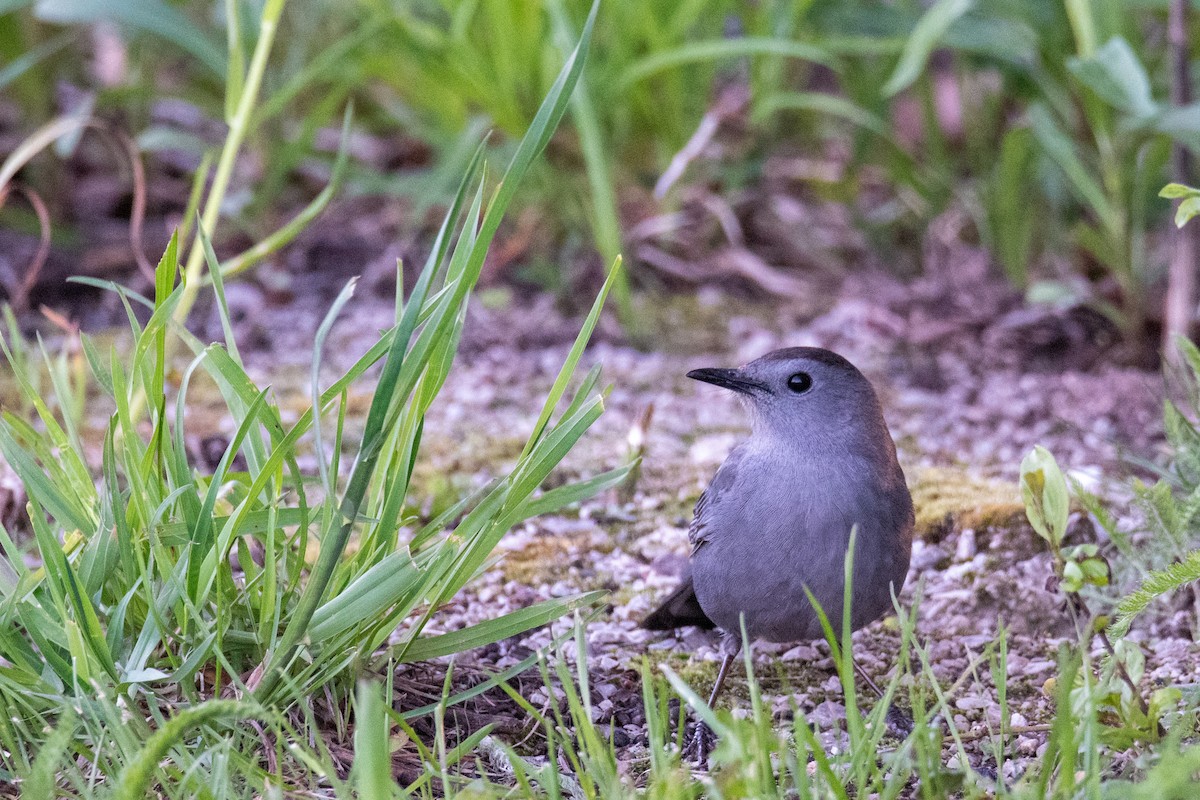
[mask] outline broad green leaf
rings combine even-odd
[[[1145,656],[1138,644],[1128,639],[1124,639],[1114,643],[1114,657],[1122,663],[1131,680],[1135,685],[1141,682],[1145,671]]]
[[[1011,66],[1034,67],[1038,61],[1039,36],[1031,20],[1006,18],[992,14],[985,4],[985,8],[974,8],[955,20],[941,40],[941,46],[971,54],[975,54],[1000,60]]]
[[[1200,213],[1200,195],[1187,198],[1180,203],[1176,211],[1174,221],[1177,227],[1181,228],[1189,221]]]
[[[1156,689],[1151,695],[1149,703],[1149,717],[1152,722],[1158,722],[1166,711],[1178,706],[1183,697],[1182,692],[1179,688],[1171,686]],[[1189,781],[1194,777],[1195,770],[1187,768],[1179,772],[1185,772]],[[1195,755],[1200,756],[1200,751],[1193,748]],[[1170,763],[1169,755],[1162,763]]]
[[[1063,577],[1060,586],[1061,590],[1067,593],[1078,593],[1084,584],[1084,574],[1079,564],[1073,561],[1069,561],[1064,564],[1062,573]]]
[[[1190,197],[1200,196],[1200,190],[1183,184],[1175,183],[1169,183],[1159,192],[1159,197],[1169,199],[1180,199]]]
[[[1200,103],[1193,103],[1182,107],[1160,107],[1157,113],[1145,121],[1156,131],[1170,137],[1195,152],[1200,152]]]
[[[1116,36],[1103,45],[1089,58],[1075,57],[1068,59],[1068,67],[1078,80],[1108,104],[1130,115],[1141,117],[1153,114],[1158,108],[1152,97],[1150,80],[1142,64],[1126,40]]]
[[[1090,558],[1081,562],[1080,566],[1087,582],[1093,585],[1104,587],[1108,585],[1110,580],[1110,573],[1108,565],[1104,560],[1097,558]]]
[[[1052,455],[1047,449],[1038,445],[1023,460],[1020,467],[1022,495],[1028,519],[1037,533],[1057,548],[1065,535],[1069,514],[1069,490],[1064,476]]]

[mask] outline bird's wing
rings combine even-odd
[[[738,467],[744,453],[744,448],[740,446],[732,451],[718,470],[710,484],[700,496],[695,506],[693,519],[688,534],[693,556],[704,543],[710,539],[713,533],[712,521],[715,509],[720,505],[722,498],[736,482]]]

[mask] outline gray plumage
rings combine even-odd
[[[892,592],[900,592],[908,569],[914,521],[912,503],[876,394],[867,379],[843,357],[820,348],[789,348],[773,352],[738,369],[707,369],[690,372],[688,376],[736,391],[752,415],[753,435],[732,451],[698,501],[689,534],[692,547],[690,570],[677,591],[642,623],[651,630],[692,625],[720,628],[726,635],[726,655],[737,651],[743,614],[750,638],[786,642],[822,638],[820,622],[805,593],[808,588],[838,629],[844,594],[844,562],[852,529],[857,527],[851,602],[851,624],[856,630],[892,608]]]

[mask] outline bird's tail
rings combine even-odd
[[[657,631],[673,629],[686,626],[694,626],[705,629],[712,629],[717,626],[703,611],[696,596],[691,575],[687,574],[683,578],[679,587],[673,592],[652,612],[639,625],[644,629]]]

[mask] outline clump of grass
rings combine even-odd
[[[0,725],[0,764],[10,778],[52,775],[43,745],[87,766],[64,780],[78,788],[99,781],[114,785],[116,796],[139,796],[153,782],[185,795],[205,794],[207,778],[180,751],[184,741],[243,777],[261,772],[246,733],[229,734],[229,721],[249,717],[278,723],[284,710],[307,707],[314,692],[347,695],[357,674],[384,664],[435,658],[518,634],[597,600],[600,593],[549,600],[452,633],[423,637],[425,624],[483,567],[503,534],[521,520],[582,499],[624,480],[628,467],[538,493],[545,478],[603,411],[598,366],[579,381],[573,377],[616,274],[616,264],[591,310],[510,473],[427,521],[403,514],[413,467],[419,457],[423,422],[453,363],[469,300],[493,236],[519,182],[562,116],[585,59],[593,15],[488,203],[480,152],[466,172],[411,296],[396,305],[395,324],[342,376],[324,388],[319,379],[324,340],[353,293],[353,281],[339,295],[317,333],[312,363],[312,407],[288,427],[268,388],[255,385],[242,364],[225,304],[222,273],[202,227],[199,232],[225,333],[224,344],[204,344],[177,322],[199,279],[179,264],[179,237],[174,237],[156,269],[153,299],[110,284],[128,311],[131,341],[128,351],[102,350],[89,336],[79,339],[92,390],[112,409],[96,471],[78,417],[78,389],[46,354],[52,401],[32,382],[26,349],[0,341],[32,420],[7,412],[0,421],[0,451],[26,487],[32,541],[20,544],[0,527],[0,704],[10,711]],[[185,441],[191,384],[203,376],[215,383],[236,429],[211,475],[191,463]],[[349,389],[377,362],[382,367],[356,454],[346,461],[342,443]],[[172,341],[191,349],[193,356],[173,387]],[[298,456],[310,446],[316,453],[319,475],[302,472]],[[144,325],[133,306],[150,311]]]

